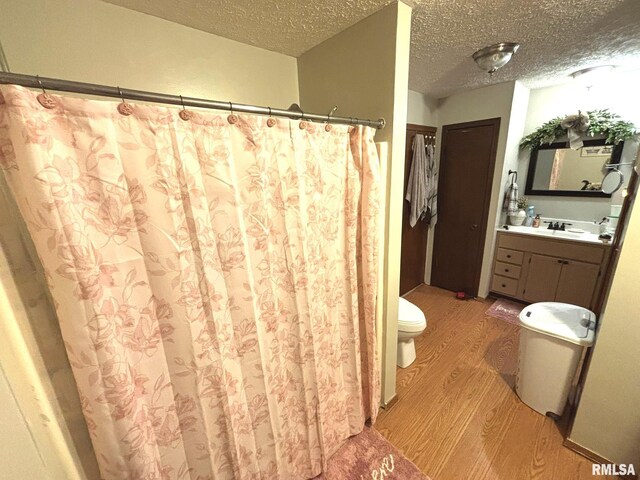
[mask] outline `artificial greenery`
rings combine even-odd
[[[619,116],[611,112],[607,109],[590,111],[586,112],[589,118],[589,126],[584,135],[591,136],[602,135],[606,136],[605,143],[614,144],[636,137],[638,133],[633,123],[621,120]],[[551,144],[557,139],[567,134],[567,132],[561,125],[564,117],[558,117],[545,123],[535,131],[529,135],[523,138],[520,144],[520,149],[533,149],[537,148],[543,144]]]
[[[522,196],[517,199],[517,208],[520,209],[526,209],[528,206],[528,198],[524,196]]]

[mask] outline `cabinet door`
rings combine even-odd
[[[530,302],[554,301],[563,264],[563,260],[554,257],[532,254],[530,261],[523,296],[524,299]]]
[[[590,308],[596,284],[598,280],[600,265],[570,260],[564,260],[563,263],[555,299],[555,301],[578,305],[586,308]]]

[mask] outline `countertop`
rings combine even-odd
[[[598,244],[605,244],[598,238],[599,234],[582,231],[570,231],[550,230],[545,227],[536,228],[523,226],[515,226],[509,225],[508,230],[503,227],[499,227],[497,231],[505,233],[522,234],[555,239],[560,240],[567,240]],[[611,241],[609,243],[604,245],[611,245]]]

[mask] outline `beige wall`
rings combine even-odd
[[[639,292],[638,288],[640,275],[640,206],[636,197],[635,205],[631,213],[624,242],[607,302],[600,319],[601,323],[594,351],[572,430],[568,438],[614,463],[634,463],[637,474],[640,470],[640,317],[635,301]]]
[[[521,152],[520,147],[520,143],[524,135],[526,119],[530,98],[530,90],[521,83],[516,81],[514,87],[510,113],[508,119],[509,123],[505,148],[505,156],[501,174],[502,178],[500,190],[498,194],[498,213],[496,217],[496,227],[503,225],[507,221],[507,216],[503,208],[503,199],[507,189],[510,185],[511,179],[508,172],[511,170],[518,172],[518,183],[526,176],[526,170],[522,170],[519,161]],[[524,188],[519,189],[519,195],[524,195]]]
[[[2,343],[0,350],[0,365],[26,423],[34,448],[25,445],[21,460],[44,465],[48,475],[41,477],[5,477],[0,474],[0,478],[48,478],[57,480],[92,479],[98,478],[98,470],[70,366],[65,351],[56,316],[45,285],[44,276],[23,223],[17,216],[17,209],[8,193],[4,178],[0,176],[0,313],[0,336]],[[10,451],[14,448],[11,437],[0,437],[0,451]]]
[[[387,126],[376,134],[376,141],[389,143],[390,158],[387,171],[386,246],[385,270],[383,343],[383,404],[395,396],[397,336],[397,305],[398,301],[403,178],[404,172],[404,147],[406,131],[408,70],[411,15],[411,8],[401,2],[391,5],[308,51],[298,59],[298,65],[301,105],[304,110],[327,112],[335,105],[339,106],[338,114],[372,119],[382,117],[386,118]]]
[[[420,125],[433,126],[438,126],[438,99],[429,96],[419,92],[408,90],[407,123]]]
[[[438,131],[436,145],[436,154],[438,163],[440,159],[441,131],[444,125],[494,118],[501,118],[500,128],[488,222],[479,292],[480,296],[485,297],[489,290],[489,279],[495,233],[495,227],[499,221],[499,214],[501,207],[501,192],[503,192],[503,168],[505,164],[505,155],[507,151],[507,136],[509,129],[511,111],[517,82],[506,82],[474,90],[462,92],[439,100],[437,112],[438,124]],[[429,235],[427,251],[427,266],[425,276],[426,283],[430,283],[434,235]]]
[[[31,435],[5,376],[4,371],[0,368],[0,403],[1,407],[0,412],[0,449],[0,478],[7,479],[47,479],[47,474]]]
[[[295,58],[240,43],[96,0],[0,0],[0,37],[12,72],[53,77],[182,95],[287,108],[291,103],[298,102],[297,67]]]

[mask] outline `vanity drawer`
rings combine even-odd
[[[512,250],[503,248],[498,248],[496,257],[499,262],[511,263],[512,264],[521,265],[523,261],[524,253],[521,251]]]
[[[497,261],[495,267],[494,274],[499,275],[511,278],[518,279],[520,278],[521,270],[520,266],[510,264]]]
[[[518,279],[510,278],[494,274],[493,277],[491,290],[495,292],[501,293],[505,295],[515,296],[517,292],[518,283]]]

